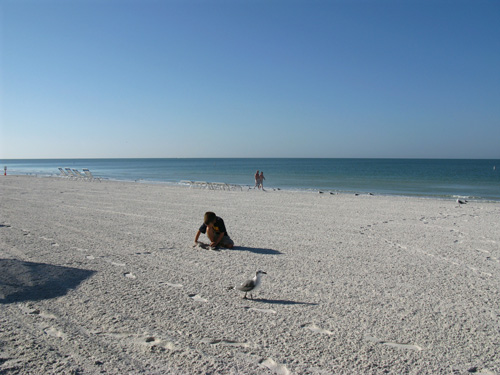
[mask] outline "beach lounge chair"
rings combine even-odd
[[[90,181],[97,181],[101,182],[101,179],[97,177],[94,177],[92,173],[91,173],[89,169],[85,168],[84,167],[83,171],[87,177]]]
[[[72,170],[74,174],[75,174],[78,179],[88,180],[86,176],[81,174],[78,170],[74,169]]]
[[[72,178],[73,176],[68,174],[63,168],[59,167],[60,175],[61,177]]]
[[[192,187],[207,188],[212,189],[212,187],[210,183],[202,181],[194,181],[194,184],[193,182]]]
[[[230,191],[233,190],[238,190],[242,191],[243,190],[241,186],[236,184],[221,183],[219,182],[212,182],[211,185],[213,190],[226,190]]]
[[[70,169],[72,168],[64,168],[66,172],[70,178],[78,178],[78,176]]]
[[[214,182],[211,184],[213,190],[226,190],[227,184],[224,183]]]
[[[238,190],[242,191],[243,189],[241,185],[235,184],[228,184],[229,190]]]

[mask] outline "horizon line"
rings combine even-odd
[[[60,157],[58,158],[0,158],[0,161],[19,160],[104,160],[102,159],[111,160],[121,160],[142,159],[146,160],[159,159],[372,159],[403,160],[500,160],[500,157],[496,158],[486,157],[476,157],[472,158],[460,157],[77,157],[73,158],[69,157]]]

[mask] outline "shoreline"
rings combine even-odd
[[[500,199],[495,199],[461,195],[437,195],[415,194],[392,193],[376,192],[376,190],[371,191],[341,190],[330,189],[308,188],[293,188],[265,187],[266,192],[279,192],[308,193],[317,194],[320,192],[329,195],[331,192],[334,195],[357,195],[361,196],[368,195],[387,197],[415,198],[422,199],[450,200],[463,199],[473,202],[499,203]],[[177,186],[190,188],[180,181],[173,182],[169,181],[162,181],[139,179],[135,180],[131,179],[117,179],[95,176],[101,178],[102,181],[117,182],[145,184],[156,185]],[[8,176],[42,178],[66,179],[68,178],[55,174],[48,175],[46,174],[12,174]],[[235,184],[247,190],[254,190],[251,185],[247,185]],[[206,181],[210,183],[216,183],[212,181]]]
[[[303,374],[466,373],[500,374],[500,362],[496,353],[500,335],[500,289],[500,223],[497,203],[476,202],[460,207],[451,201],[375,196],[240,192],[106,181],[91,183],[48,178],[14,177],[0,178],[0,359],[0,372],[65,374],[69,373],[224,374]],[[232,250],[210,251],[191,247],[204,212],[211,210],[223,218],[236,247]],[[242,300],[243,294],[234,288],[260,270],[267,272],[253,300]]]
[[[142,180],[148,183],[178,183],[183,180],[219,182],[253,187],[255,169],[263,170],[266,176],[265,187],[293,190],[313,191],[318,190],[348,193],[370,193],[394,196],[417,196],[443,198],[480,199],[495,201],[500,201],[500,174],[494,169],[494,165],[499,164],[500,160],[482,159],[465,159],[461,160],[447,159],[270,159],[228,159],[64,159],[42,160],[35,159],[9,163],[5,162],[8,169],[7,173],[21,174],[30,173],[41,175],[59,175],[58,168],[62,166],[79,169],[89,168],[95,176],[120,180]]]

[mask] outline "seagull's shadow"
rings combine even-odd
[[[258,254],[273,255],[278,255],[283,254],[283,253],[277,250],[264,248],[256,248],[239,246],[235,246],[232,250],[243,251],[247,251]]]
[[[303,302],[288,300],[275,300],[271,299],[255,298],[256,299],[252,299],[252,301],[270,304],[289,305],[306,305],[315,306],[319,304],[315,303]]]

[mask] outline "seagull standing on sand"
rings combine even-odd
[[[244,295],[243,299],[247,299],[247,293],[251,292],[252,292],[259,288],[261,283],[261,275],[263,274],[267,274],[266,272],[259,270],[256,273],[255,277],[246,281],[238,287],[239,290],[245,292],[245,297]],[[252,293],[250,293],[251,300],[253,297]]]
[[[456,201],[459,205],[466,204],[467,202],[467,200],[463,200],[457,199]]]

